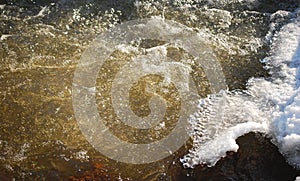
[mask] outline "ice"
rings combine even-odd
[[[205,164],[212,167],[220,158],[226,156],[226,151],[238,151],[238,146],[235,141],[238,137],[249,132],[261,132],[271,136],[273,143],[278,146],[279,150],[287,159],[290,164],[296,167],[300,168],[300,75],[300,18],[296,18],[290,23],[286,25],[272,37],[272,41],[270,56],[263,59],[270,71],[271,77],[267,80],[263,78],[250,79],[248,83],[248,90],[243,92],[239,91],[224,91],[215,95],[211,95],[205,99],[200,100],[199,111],[190,117],[191,128],[189,128],[190,135],[194,141],[194,146],[186,156],[182,160],[184,167],[193,167],[199,164]]]
[[[183,159],[180,161],[182,161],[184,166],[187,167],[193,167],[201,162],[201,163],[206,164],[209,166],[213,166],[221,157],[225,157],[227,151],[237,151],[239,147],[235,141],[238,137],[243,135],[251,131],[264,132],[267,130],[267,126],[263,124],[252,122],[248,122],[246,123],[242,123],[230,128],[212,140],[209,141],[203,144],[196,149],[190,154]],[[192,153],[197,153],[195,154]]]

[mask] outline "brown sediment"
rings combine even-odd
[[[79,174],[79,175],[70,176],[69,180],[70,179],[72,181],[94,181],[111,180],[120,180],[120,176],[112,171],[111,169],[106,168],[103,164],[99,163],[92,163],[92,169],[91,169]],[[121,178],[123,179],[121,180],[129,180],[127,179]]]
[[[0,172],[0,180],[3,181],[9,181],[13,180],[13,178],[7,175],[1,174]]]

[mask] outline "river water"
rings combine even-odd
[[[299,1],[287,1],[281,4],[276,1],[243,0],[229,2],[224,0],[212,1],[199,0],[193,1],[186,0],[162,1],[147,0],[143,1],[77,1],[59,0],[38,2],[33,0],[27,1],[0,1],[0,30],[1,36],[0,61],[0,122],[0,177],[7,178],[43,180],[66,180],[93,168],[102,179],[123,180],[170,180],[168,169],[175,162],[181,161],[185,167],[194,167],[199,164],[207,164],[212,166],[228,151],[237,151],[234,139],[248,132],[255,131],[262,132],[270,137],[292,166],[299,167],[299,121],[298,100],[299,90],[297,84],[299,57]],[[143,18],[149,18],[176,21],[201,36],[205,44],[210,47],[223,71],[214,73],[224,75],[226,85],[223,92],[213,91],[209,88],[208,76],[202,68],[191,64],[192,71],[198,94],[195,99],[196,113],[191,116],[187,130],[191,137],[180,149],[166,158],[156,162],[138,165],[119,162],[105,156],[95,149],[87,140],[81,129],[75,116],[72,95],[74,74],[84,52],[98,35],[122,23]],[[135,143],[145,143],[161,139],[175,127],[181,104],[176,86],[168,84],[164,87],[149,93],[146,89],[153,89],[165,79],[156,75],[148,75],[137,81],[129,91],[131,109],[137,116],[144,117],[151,113],[148,103],[152,95],[161,94],[170,104],[166,112],[166,119],[171,121],[159,125],[157,129],[140,132],[120,124],[113,109],[104,107],[110,104],[110,90],[113,78],[123,65],[143,51],[157,55],[159,51],[166,52],[162,57],[171,59],[179,64],[184,60],[193,60],[190,54],[174,44],[168,44],[160,40],[145,40],[135,45],[136,49],[131,52],[123,48],[114,52],[98,74],[95,87],[98,109],[110,130],[123,140]],[[224,100],[227,104],[222,107],[224,116],[220,118],[213,112],[202,113],[204,109],[212,110],[216,107],[220,107],[219,100]],[[228,135],[228,130],[234,133],[222,140],[223,135]],[[170,90],[165,94],[164,89]]]

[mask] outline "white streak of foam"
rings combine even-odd
[[[224,91],[216,95],[211,95],[207,98],[200,101],[199,111],[190,117],[191,128],[189,130],[190,134],[194,141],[194,145],[190,152],[181,160],[186,167],[193,167],[198,164],[206,164],[211,167],[222,157],[226,156],[226,151],[237,151],[238,147],[235,141],[236,138],[251,131],[258,132],[262,132],[270,135],[282,154],[287,158],[288,162],[292,165],[300,168],[300,79],[300,18],[296,18],[293,22],[288,24],[275,34],[271,48],[271,56],[267,58],[267,63],[270,68],[271,80],[266,80],[263,78],[250,79],[248,83],[248,92],[237,92],[239,91],[229,92]]]
[[[48,8],[49,7],[46,6],[42,7],[42,8],[37,15],[34,16],[36,17],[44,17],[46,12],[48,9]]]
[[[11,36],[13,35],[6,34],[2,34],[0,38],[1,42],[2,41],[6,39]]]

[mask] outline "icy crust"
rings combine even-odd
[[[300,18],[297,18],[294,23],[290,23],[282,29],[275,38],[271,60],[270,64],[274,64],[272,71],[273,74],[279,77],[272,82],[274,82],[273,86],[266,90],[266,94],[269,99],[273,100],[276,105],[276,110],[273,112],[271,121],[269,134],[272,135],[274,142],[279,148],[280,152],[286,156],[289,163],[299,168],[300,168],[300,90],[299,86],[300,82],[299,65],[300,67]],[[278,85],[282,85],[279,88]],[[279,70],[277,74],[277,69]]]
[[[226,91],[222,91],[221,93],[209,96],[205,99],[199,101],[198,110],[195,114],[191,115],[189,122],[190,122],[191,126],[188,131],[193,140],[193,147],[190,151],[181,161],[185,167],[193,167],[199,164],[205,164],[208,166],[214,166],[217,161],[222,157],[225,157],[227,151],[237,151],[239,147],[235,141],[238,137],[243,135],[252,131],[257,132],[267,132],[269,119],[268,115],[269,109],[262,106],[259,107],[258,100],[248,92],[242,92],[236,91],[232,92]]]
[[[199,164],[205,164],[212,167],[220,158],[226,156],[226,151],[238,151],[238,146],[235,140],[242,135],[251,132],[261,132],[270,135],[274,144],[277,145],[280,151],[291,165],[300,168],[300,79],[300,71],[299,67],[300,63],[300,18],[296,18],[293,22],[286,25],[278,32],[273,36],[272,41],[270,57],[264,59],[272,77],[268,80],[262,78],[250,79],[248,82],[248,91],[223,91],[216,95],[211,95],[205,99],[199,101],[199,108],[198,112],[192,115],[189,121],[191,125],[188,131],[193,139],[193,147],[188,154],[184,156],[181,160],[185,167],[193,167]]]

